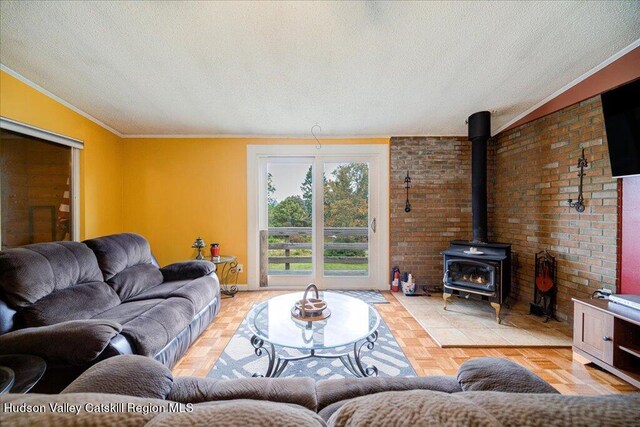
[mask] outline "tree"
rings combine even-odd
[[[368,165],[364,163],[340,164],[332,173],[331,178],[325,181],[324,185],[325,189],[324,194],[325,226],[332,227],[368,227]]]
[[[275,206],[277,203],[277,201],[274,196],[276,189],[276,188],[273,184],[273,177],[271,173],[272,172],[268,172],[267,181],[267,199],[268,205],[270,208]]]
[[[312,218],[312,199],[313,195],[312,188],[312,166],[309,167],[304,180],[300,187],[302,193],[302,197],[304,204],[306,210],[309,218]]]
[[[272,209],[270,221],[270,227],[311,227],[311,219],[306,211],[303,199],[299,196],[289,196],[279,203]]]

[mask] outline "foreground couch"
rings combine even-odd
[[[0,395],[0,419],[7,425],[148,425],[289,426],[391,426],[395,425],[418,426],[428,425],[523,426],[635,426],[640,418],[640,394],[601,396],[562,396],[542,379],[509,360],[494,358],[479,358],[463,363],[456,377],[381,378],[353,378],[316,381],[310,378],[252,378],[229,380],[187,377],[174,378],[169,369],[151,359],[137,356],[119,356],[96,364],[71,384],[59,395]],[[42,408],[42,413],[24,413],[20,409],[29,408]]]
[[[59,242],[35,244],[0,252],[0,354],[22,353],[43,356],[48,365],[45,377],[37,386],[36,391],[57,392],[90,366],[103,359],[122,354],[136,354],[155,359],[168,367],[173,366],[218,313],[220,306],[220,290],[214,264],[206,261],[195,261],[173,264],[160,269],[147,242],[140,234],[124,233],[78,242]]]

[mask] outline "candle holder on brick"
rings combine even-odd
[[[584,151],[583,147],[581,156],[578,160],[578,164],[577,166],[581,169],[578,175],[580,179],[578,190],[579,190],[578,198],[576,202],[573,202],[573,199],[568,199],[567,201],[570,207],[575,209],[578,213],[584,212],[585,208],[583,193],[583,186],[584,168],[588,166],[588,162],[585,157]]]
[[[411,204],[409,200],[409,191],[411,180],[411,178],[409,174],[409,171],[407,171],[407,174],[404,180],[406,192],[406,196],[405,211],[407,213],[411,211]]]

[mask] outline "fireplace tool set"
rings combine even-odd
[[[530,304],[530,314],[532,314],[545,317],[544,321],[545,323],[551,319],[557,320],[554,314],[556,284],[556,259],[545,250],[535,253],[535,275],[534,298],[534,302]]]

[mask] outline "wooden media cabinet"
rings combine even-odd
[[[573,350],[574,360],[584,363],[593,363],[635,386],[640,388],[640,311],[603,299],[574,299],[574,333]]]

